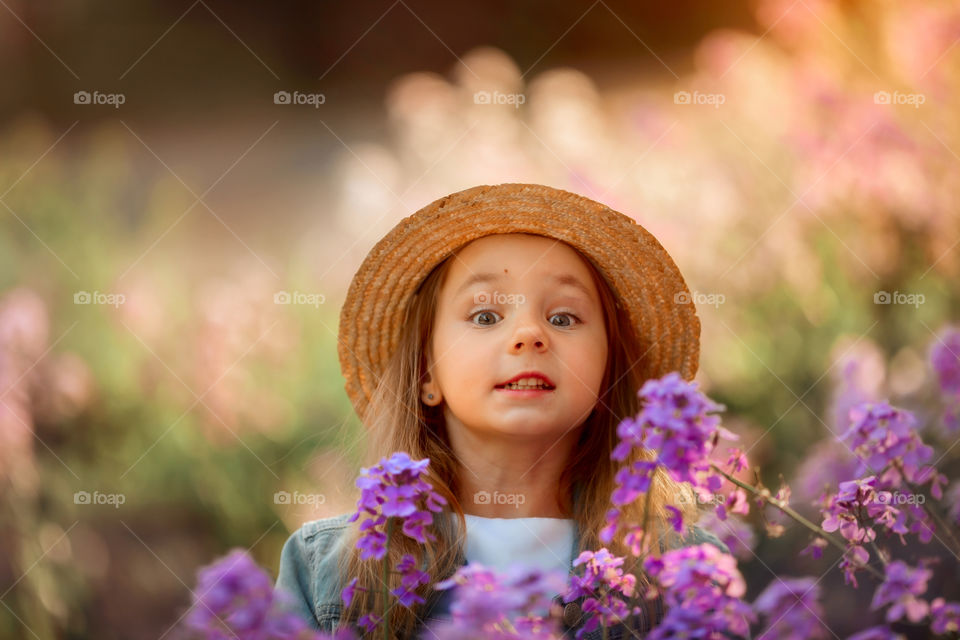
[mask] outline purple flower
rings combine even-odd
[[[388,517],[397,517],[404,518],[413,514],[417,509],[414,499],[417,497],[417,490],[414,486],[404,485],[402,486],[384,486],[383,491],[384,501],[381,508],[384,515]]]
[[[842,536],[853,544],[869,543],[877,537],[872,524],[878,524],[899,536],[902,543],[906,544],[903,535],[916,532],[924,543],[932,538],[933,526],[928,514],[913,499],[904,504],[904,498],[914,498],[910,494],[880,490],[881,482],[875,475],[841,483],[837,494],[827,497],[821,510],[823,517],[822,527],[829,532],[839,530]],[[899,509],[894,504],[903,505]]]
[[[745,490],[739,487],[735,487],[725,499],[719,502],[715,510],[717,517],[722,520],[727,520],[727,510],[734,514],[747,515],[749,511],[749,502]],[[779,495],[776,499],[780,499]]]
[[[821,559],[823,549],[829,544],[827,540],[817,535],[800,553],[800,555],[804,555],[809,554],[814,559]]]
[[[748,460],[745,454],[738,448],[730,448],[728,452],[728,459],[726,463],[730,473],[733,474],[737,473],[749,466]]]
[[[711,470],[708,458],[716,445],[718,436],[736,440],[735,435],[720,426],[720,418],[712,413],[725,409],[723,405],[715,403],[697,389],[697,383],[685,381],[676,371],[659,378],[646,381],[638,393],[644,405],[638,416],[625,418],[617,427],[619,441],[611,455],[614,460],[625,461],[634,449],[648,450],[656,453],[657,461],[635,461],[619,470],[616,477],[617,486],[610,499],[616,508],[631,503],[646,493],[658,466],[663,466],[672,478],[678,481],[691,483],[708,497],[722,486],[721,477]],[[601,531],[600,539],[607,544],[612,540],[618,528],[620,511],[614,508],[608,514],[608,526]],[[679,512],[675,512],[671,522],[676,528]]]
[[[516,564],[502,573],[476,563],[462,566],[451,578],[434,584],[435,589],[444,590],[454,588],[454,599],[450,607],[451,619],[433,626],[431,636],[446,640],[469,638],[497,639],[519,637],[506,631],[511,627],[524,631],[522,638],[560,639],[561,635],[553,618],[548,617],[554,595],[563,589],[565,578],[561,571],[545,572]]]
[[[357,520],[361,514],[369,515],[360,526],[363,533],[356,546],[362,550],[361,559],[381,559],[386,555],[388,539],[383,529],[391,517],[401,520],[403,533],[423,544],[436,538],[426,530],[425,526],[433,522],[431,513],[440,512],[447,500],[433,491],[433,487],[422,476],[429,463],[429,459],[414,461],[405,452],[396,452],[389,458],[383,458],[377,466],[361,469],[361,475],[355,483],[361,490],[361,496],[357,504],[358,509],[349,519],[350,523]]]
[[[824,629],[820,621],[824,616],[823,610],[819,602],[820,592],[816,581],[808,576],[798,578],[778,578],[772,581],[757,598],[754,603],[754,610],[766,619],[768,625],[757,640],[768,640],[774,638],[785,640],[804,640],[808,638],[825,638]]]
[[[821,526],[828,532],[840,530],[841,535],[851,543],[860,544],[871,542],[876,538],[876,532],[868,526],[864,526],[862,515],[866,513],[879,513],[876,509],[894,508],[879,500],[876,488],[877,482],[875,475],[866,478],[840,483],[839,492],[829,498],[822,512],[824,517]]]
[[[856,571],[863,568],[869,562],[869,554],[863,547],[857,544],[849,544],[845,550],[841,561],[839,565],[844,574],[845,583],[852,584],[855,588],[859,586],[856,579]]]
[[[398,599],[403,606],[410,607],[415,603],[423,603],[426,601],[414,591],[419,587],[428,583],[431,575],[418,569],[415,558],[409,554],[405,554],[395,568],[401,575],[401,586],[391,591]]]
[[[270,576],[256,564],[245,550],[235,548],[230,553],[198,571],[197,586],[193,593],[193,603],[186,620],[187,627],[200,633],[205,640],[224,640],[231,638],[242,640],[319,640],[328,636],[312,631],[304,620],[288,608],[290,596],[281,590],[275,590]]]
[[[960,603],[952,602],[946,602],[941,596],[931,601],[930,612],[932,619],[931,627],[934,633],[939,634],[945,634],[960,631]]]
[[[386,517],[381,516],[374,520],[368,519],[361,523],[361,530],[366,533],[357,541],[357,547],[362,550],[361,559],[382,559],[386,554],[387,535],[376,528],[386,522]]]
[[[618,435],[621,440],[613,452],[613,458],[622,461],[633,447],[640,447],[657,451],[659,462],[672,471],[678,480],[694,481],[693,468],[700,467],[712,448],[712,442],[718,430],[726,432],[720,426],[720,418],[710,413],[723,410],[724,406],[714,402],[697,390],[697,382],[687,382],[675,371],[658,379],[648,380],[637,393],[644,402],[644,406],[637,418],[624,420],[618,427]],[[722,434],[734,440],[734,435],[727,432]]]
[[[933,449],[922,442],[916,430],[916,419],[911,412],[895,408],[884,402],[878,403],[865,402],[857,405],[851,409],[849,415],[851,422],[849,429],[841,436],[841,440],[848,441],[861,463],[855,475],[861,475],[867,471],[880,477],[884,488],[899,488],[904,479],[911,482],[920,481],[921,465],[932,457]]]
[[[341,592],[341,597],[345,606],[349,607],[357,590],[363,590],[363,587],[357,587],[358,578],[355,577],[350,580],[348,584]]]
[[[384,620],[379,616],[373,613],[363,614],[358,620],[357,624],[368,632],[372,631]]]
[[[745,594],[746,586],[733,556],[724,553],[709,542],[665,552],[661,557],[649,556],[644,560],[644,570],[662,586],[664,601],[667,608],[664,620],[650,632],[649,639],[659,640],[680,635],[703,637],[720,637],[723,633],[745,636],[749,629],[749,621],[755,620],[756,616],[751,607],[740,599]]]
[[[639,496],[645,494],[649,487],[651,477],[656,468],[657,462],[637,461],[631,465],[622,467],[618,472],[615,478],[618,485],[612,496],[612,502],[616,505],[622,505],[631,503]]]
[[[915,502],[904,504],[899,508],[892,505],[901,503],[902,493],[880,490],[883,482],[874,475],[863,478],[841,483],[837,494],[825,498],[821,511],[823,518],[821,527],[828,532],[839,531],[849,544],[840,566],[848,583],[857,586],[855,572],[869,561],[869,554],[863,546],[874,541],[878,537],[873,525],[879,525],[899,536],[902,543],[906,544],[903,535],[915,532],[923,543],[930,542],[934,532],[934,525],[928,513]],[[819,549],[811,546],[805,552],[811,552],[815,557],[819,557]]]
[[[360,524],[361,535],[356,544],[361,551],[360,558],[382,560],[387,556],[389,540],[388,529],[399,521],[405,535],[423,544],[437,538],[425,529],[433,520],[433,513],[440,512],[446,502],[422,476],[429,465],[429,459],[414,461],[405,452],[396,452],[388,458],[382,458],[377,466],[362,469],[356,483],[361,492],[356,511],[347,521],[354,522],[363,514],[367,516]],[[426,602],[416,591],[418,587],[429,582],[430,576],[418,568],[414,556],[407,554],[396,564],[396,570],[401,576],[401,585],[390,591],[403,607]],[[374,630],[383,618],[369,612],[358,620],[358,624],[368,631]],[[340,594],[346,606],[350,605],[357,589],[357,578],[353,578]]]
[[[677,532],[682,532],[683,528],[683,522],[682,513],[680,509],[671,505],[666,505],[665,508],[671,513],[668,517],[670,523],[673,529]]]
[[[583,551],[573,563],[573,567],[584,566],[583,576],[574,573],[569,576],[569,585],[563,599],[566,603],[586,596],[582,606],[583,613],[587,614],[585,623],[577,632],[578,639],[603,624],[608,627],[612,624],[625,621],[628,616],[639,611],[638,607],[631,610],[620,596],[630,598],[634,595],[636,583],[635,575],[623,571],[624,558],[612,555],[607,549],[603,548],[597,551]]]
[[[900,619],[905,615],[913,622],[918,622],[926,616],[929,610],[929,603],[917,597],[923,594],[927,588],[927,581],[933,572],[925,568],[912,568],[898,559],[889,563],[885,568],[885,579],[877,589],[871,603],[871,609],[875,610],[887,604],[892,604],[886,615],[887,622],[893,622]]]

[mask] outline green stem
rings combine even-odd
[[[846,554],[846,545],[827,532],[821,527],[816,525],[796,511],[785,502],[770,495],[768,491],[761,492],[755,487],[743,482],[727,473],[715,464],[711,462],[711,467],[732,483],[739,487],[749,491],[780,510],[824,539],[829,543],[838,548],[842,553]],[[882,581],[885,575],[871,565],[864,565],[863,568]]]
[[[876,541],[871,541],[870,544],[871,547],[885,568],[888,564],[883,554],[876,544]]]
[[[387,523],[387,528],[386,532],[387,540],[387,552],[383,560],[383,609],[382,622],[384,626],[384,640],[390,640],[390,627],[389,623],[390,611],[389,598],[390,594],[389,590],[390,570],[390,556],[389,551],[394,525],[394,517],[389,517]]]
[[[653,478],[652,478],[645,497],[645,508],[643,528],[643,532],[641,537],[640,548],[641,556],[633,556],[629,569],[624,567],[625,573],[630,573],[635,575],[636,568],[640,561],[646,554],[646,543],[650,520],[650,512],[652,504],[652,488]],[[605,622],[601,624],[602,640],[607,640],[608,628]],[[639,592],[635,592],[633,596],[629,598],[630,602],[640,604]],[[623,622],[629,625],[629,621],[633,614],[629,614]],[[601,600],[606,598],[609,589],[600,596]]]

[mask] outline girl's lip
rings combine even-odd
[[[535,378],[539,379],[548,386],[554,388],[557,386],[550,380],[548,376],[538,371],[525,371],[518,374],[509,380],[501,383],[495,386],[499,387],[527,378]]]
[[[495,391],[506,394],[510,397],[521,398],[532,398],[539,397],[554,391],[554,389],[517,389],[495,388]]]

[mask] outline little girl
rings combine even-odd
[[[640,411],[637,391],[645,381],[675,371],[691,381],[698,367],[700,324],[687,287],[673,260],[653,236],[630,218],[587,198],[541,185],[507,184],[471,188],[437,200],[399,223],[371,250],[351,283],[340,317],[338,350],[347,393],[371,437],[370,463],[402,450],[415,459],[429,458],[428,480],[448,505],[434,520],[435,541],[422,546],[397,529],[388,546],[391,566],[409,552],[437,582],[471,561],[502,570],[514,562],[569,572],[580,551],[605,547],[620,557],[630,554],[620,539],[604,545],[600,539],[620,463],[611,459],[619,421]],[[382,563],[359,558],[357,525],[345,514],[304,524],[283,546],[277,585],[295,594],[300,613],[323,631],[354,623],[363,613],[381,611]],[[621,518],[641,524],[650,504],[650,531],[662,550],[708,541],[729,552],[716,537],[693,524],[680,536],[669,526],[667,504],[682,510],[685,522],[696,522],[697,506],[688,484],[675,482],[660,470],[647,498],[623,507]],[[450,593],[421,589],[426,604],[391,608],[391,626],[398,638],[418,637],[423,626],[448,616]],[[663,616],[662,603],[654,602],[629,630],[622,625],[608,631],[608,638],[641,636]],[[571,635],[583,622],[578,600],[563,606],[563,627]],[[341,591],[352,576],[360,578],[350,607],[343,607]],[[654,451],[642,451],[626,461],[655,459]],[[638,586],[648,579],[637,569]],[[599,629],[584,637],[601,638]]]

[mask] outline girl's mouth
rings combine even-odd
[[[497,385],[496,389],[523,390],[552,390],[555,388],[544,383],[534,384],[536,385],[530,385],[515,383],[508,383],[510,384]]]
[[[525,398],[528,397],[541,397],[553,391],[555,387],[550,385],[541,379],[530,378],[510,383],[502,384],[495,387],[496,391],[506,394],[511,397]]]

